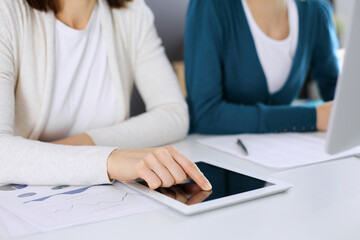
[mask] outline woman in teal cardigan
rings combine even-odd
[[[338,42],[333,22],[331,5],[323,0],[269,0],[265,1],[255,0],[191,0],[189,7],[186,25],[186,49],[185,53],[186,81],[191,119],[191,125],[192,131],[207,134],[221,134],[314,131],[318,130],[325,131],[331,109],[333,103],[327,103],[317,107],[297,106],[290,105],[299,94],[310,69],[313,77],[317,82],[323,101],[332,101],[339,72],[339,68],[336,53]],[[281,53],[271,47],[271,41],[284,43],[292,35],[296,45],[290,43],[293,47],[292,53],[285,53],[285,58],[289,57],[288,68],[281,64],[276,65],[277,60],[282,61]],[[280,77],[286,73],[283,83],[274,90],[270,91],[271,83],[267,77],[272,74],[272,80],[279,81],[273,73],[278,73]],[[291,14],[291,5],[296,9]],[[273,55],[275,63],[270,61]],[[267,73],[264,67],[265,63],[267,67]]]

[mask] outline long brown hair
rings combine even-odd
[[[55,14],[58,10],[58,4],[57,0],[27,0],[27,3],[32,7],[38,10],[42,11],[46,11],[50,10],[55,12]],[[108,3],[110,7],[115,8],[121,8],[126,7],[126,3],[131,1],[133,0],[107,0]]]

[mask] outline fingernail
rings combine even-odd
[[[203,190],[207,190],[205,191],[210,190],[212,189],[212,186],[208,180],[205,185],[205,189]]]

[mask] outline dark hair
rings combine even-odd
[[[58,10],[58,4],[57,0],[27,0],[27,3],[32,7],[38,10],[42,11],[46,11],[50,10],[55,12],[55,14]],[[108,3],[110,7],[115,8],[121,8],[126,7],[126,3],[131,1],[133,0],[107,0]]]

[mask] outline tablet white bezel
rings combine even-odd
[[[187,205],[158,192],[150,189],[147,187],[135,181],[122,182],[132,188],[144,194],[149,197],[162,203],[186,215],[190,215],[195,214],[214,209],[247,201],[267,196],[286,191],[292,188],[293,186],[289,184],[270,178],[264,177],[239,169],[239,168],[227,166],[226,164],[209,160],[204,160],[202,159],[195,162],[203,162],[232,171],[252,177],[274,184],[273,185],[243,193],[241,193],[213,200],[192,205]]]

